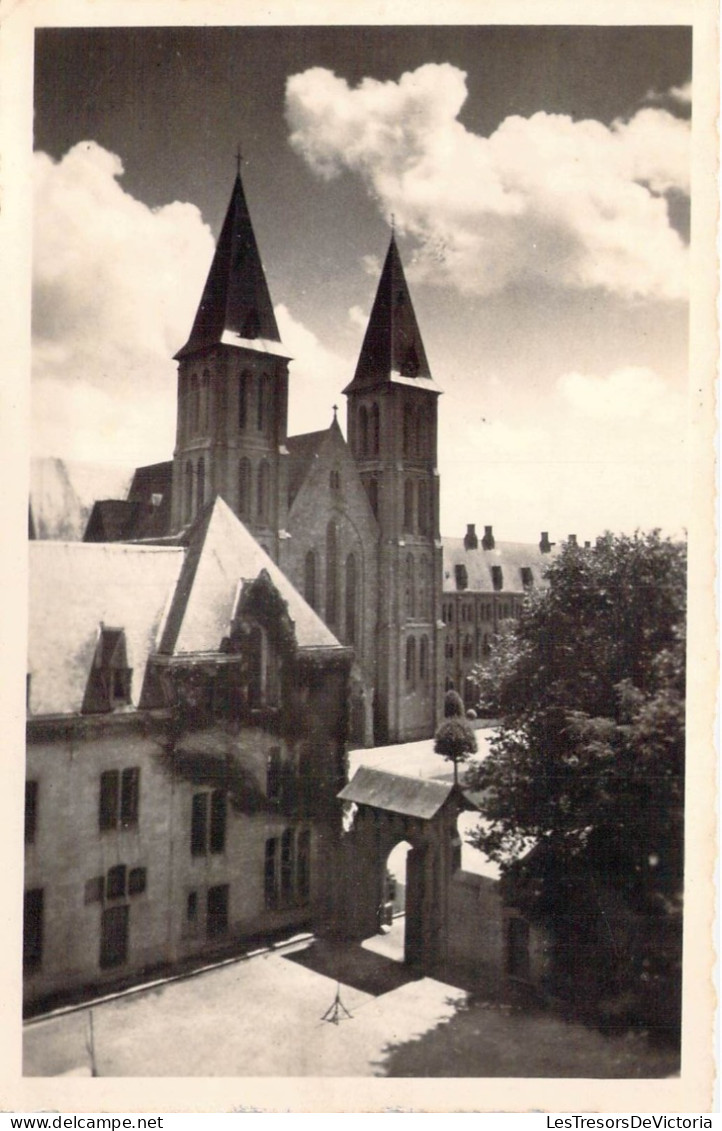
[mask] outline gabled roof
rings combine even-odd
[[[545,584],[545,574],[555,555],[555,551],[542,553],[538,545],[512,542],[496,542],[494,549],[484,549],[479,541],[478,548],[466,549],[462,538],[443,537],[442,542],[443,566],[443,589],[444,593],[459,592],[495,592],[493,567],[501,567],[501,592],[521,594],[526,590],[521,570],[529,568],[534,586],[543,588]],[[461,587],[458,582],[458,567],[465,569],[467,585]]]
[[[183,549],[131,546],[120,544],[97,544],[38,541],[29,545],[28,671],[30,675],[30,713],[36,715],[80,713],[103,625],[125,632],[128,667],[132,669],[131,704],[138,705],[148,656],[155,648],[164,613],[181,570],[184,553]]]
[[[159,652],[170,655],[217,652],[231,625],[241,582],[256,579],[262,570],[266,570],[274,586],[287,605],[289,615],[295,626],[296,641],[299,649],[342,649],[341,645],[231,510],[221,497],[217,496],[200,514],[190,531],[186,556],[159,646]]]
[[[241,181],[239,174],[234,185],[230,202],[189,339],[176,355],[177,359],[222,343],[239,345],[285,356],[280,345],[280,337]]]
[[[361,388],[371,388],[383,383],[397,383],[422,388],[437,393],[441,391],[433,381],[395,239],[392,235],[353,380],[345,389],[344,393]]]
[[[361,765],[353,778],[338,795],[339,799],[369,806],[405,815],[427,819],[432,819],[455,792],[458,796],[463,808],[476,808],[473,802],[469,801],[458,787],[451,783],[396,774]]]
[[[287,437],[286,446],[289,453],[288,494],[290,505],[296,496],[323,444],[329,435],[331,428],[324,430]]]

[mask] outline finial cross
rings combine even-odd
[[[240,178],[241,165],[242,161],[242,152],[241,147],[239,142],[237,149],[236,156],[237,174]]]

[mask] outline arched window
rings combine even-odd
[[[251,515],[252,481],[252,474],[251,463],[248,458],[242,458],[239,463],[238,492],[238,514],[241,519],[249,519]]]
[[[328,523],[326,535],[326,622],[330,625],[335,625],[337,619],[338,568],[337,533],[335,523],[332,521]]]
[[[265,431],[266,423],[266,395],[267,379],[265,375],[259,378],[257,385],[257,430],[261,432]]]
[[[374,402],[371,407],[370,418],[370,431],[371,453],[378,456],[380,443],[380,417],[378,404]]]
[[[410,479],[406,479],[404,483],[404,508],[403,529],[407,532],[413,532],[414,528],[414,482]]]
[[[245,430],[247,426],[249,386],[251,381],[251,374],[247,371],[243,371],[239,377],[238,388],[238,426],[240,430]]]
[[[409,554],[406,558],[405,567],[405,610],[407,619],[415,617],[415,565],[413,556]]]
[[[357,571],[355,554],[351,553],[346,560],[345,608],[346,638],[347,643],[352,645],[356,644],[357,628]]]
[[[406,643],[406,672],[405,670],[407,688],[410,690],[415,687],[416,679],[416,641],[414,637],[408,637]]]
[[[200,415],[199,408],[200,395],[199,390],[199,384],[197,375],[193,374],[190,385],[190,434],[193,435],[197,434],[199,426],[199,419]]]
[[[430,532],[429,484],[423,479],[418,485],[417,511],[418,519],[418,532],[427,536]]]
[[[304,568],[304,595],[307,602],[312,608],[316,609],[317,605],[316,580],[316,552],[312,549],[306,553]]]
[[[185,516],[185,521],[189,521],[193,516],[193,496],[194,476],[192,462],[188,460],[185,466],[185,504],[184,508]]]
[[[427,636],[422,636],[420,640],[419,663],[419,678],[422,685],[428,684],[429,670],[429,642]]]
[[[471,659],[473,655],[473,640],[471,634],[467,634],[464,636],[463,647],[463,659]]]
[[[200,511],[203,507],[205,503],[205,467],[203,457],[198,461],[197,470],[196,510]]]
[[[267,523],[269,516],[270,488],[270,468],[268,463],[265,459],[260,462],[258,471],[257,494],[257,516],[259,521]]]
[[[361,406],[359,410],[359,451],[362,456],[367,455],[369,450],[369,430],[368,413],[365,406]]]
[[[372,510],[376,518],[378,518],[379,512],[379,488],[378,479],[374,476],[370,481],[369,485],[370,489],[370,501]]]
[[[209,428],[210,410],[210,375],[208,369],[204,369],[201,386],[201,430],[206,434]]]
[[[428,620],[430,615],[429,589],[428,580],[428,559],[424,554],[419,561],[418,594],[418,603],[419,617],[423,620]]]

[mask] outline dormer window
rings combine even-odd
[[[463,564],[455,564],[455,579],[457,590],[465,590],[468,586],[468,575],[466,566]]]
[[[530,567],[521,567],[520,571],[523,588],[528,589],[532,587],[534,583],[532,571]]]
[[[503,580],[502,567],[498,565],[492,565],[491,570],[493,587],[495,591],[500,591],[503,587]]]
[[[108,712],[129,705],[131,701],[131,682],[132,670],[128,667],[125,634],[123,629],[102,626],[92,665],[82,709],[84,713]]]

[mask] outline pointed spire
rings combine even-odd
[[[432,380],[429,366],[392,227],[391,239],[353,380],[344,392],[361,387],[369,387],[399,379],[421,379],[428,383]]]
[[[188,342],[175,355],[176,359],[221,343],[234,344],[234,338],[243,341],[262,339],[280,344],[280,337],[246,201],[240,174],[241,153],[240,146],[236,158],[238,169],[230,202]]]

